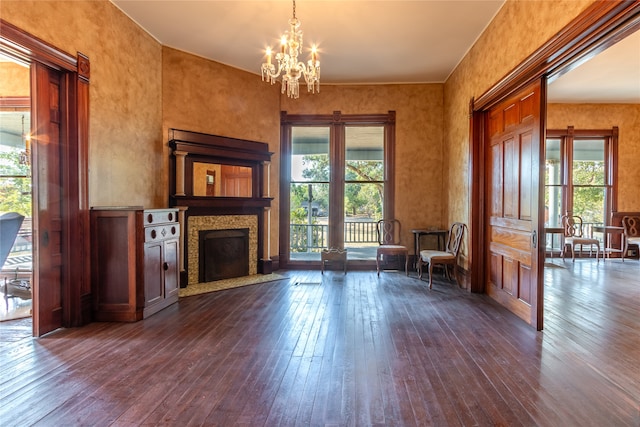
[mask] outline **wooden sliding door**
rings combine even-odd
[[[539,228],[539,218],[540,161],[544,159],[541,122],[542,83],[537,82],[512,96],[489,110],[486,116],[487,132],[486,166],[487,200],[485,216],[486,244],[485,289],[489,295],[520,317],[538,329],[542,329],[542,264],[545,260],[539,249],[544,246],[544,237]]]

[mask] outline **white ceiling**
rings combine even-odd
[[[342,84],[409,83],[444,82],[503,5],[504,0],[416,0],[412,1],[390,0],[297,0],[296,14],[301,23],[306,50],[301,59],[305,60],[311,45],[318,44],[322,66],[321,83]],[[255,1],[249,0],[226,1],[214,0],[110,0],[164,45],[188,52],[254,73],[259,74],[266,47],[278,48],[280,36],[288,29],[288,20],[292,14],[292,2],[288,0]],[[553,81],[548,88],[548,102],[601,102],[640,103],[640,33],[626,39],[577,68]]]
[[[548,87],[548,102],[565,103],[608,103],[640,103],[640,32],[636,32],[574,69],[555,80]]]
[[[297,0],[296,14],[301,23],[306,48],[318,43],[322,65],[321,84],[343,84],[410,83],[444,82],[502,6],[505,0]],[[276,47],[292,13],[292,2],[288,0],[257,1],[253,0],[110,0],[119,8],[164,45],[220,62],[259,75],[266,46]],[[640,32],[636,32],[578,67],[551,82],[548,88],[548,102],[640,103]]]
[[[321,66],[321,83],[347,84],[444,82],[502,6],[504,0],[393,1],[335,0],[297,0],[296,14],[304,34],[304,50],[301,58],[306,62],[311,44],[318,44]],[[288,21],[292,15],[292,0],[248,1],[226,1],[204,0],[199,1],[155,0],[110,0],[164,45],[188,52],[258,74],[265,59],[266,46],[278,48],[281,35],[288,29]]]

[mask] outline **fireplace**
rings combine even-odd
[[[242,229],[216,230],[207,230],[199,232],[200,267],[199,282],[207,282],[229,278],[240,277],[245,276],[249,274],[249,228]]]
[[[272,269],[268,242],[270,218],[269,173],[271,153],[265,143],[173,129],[169,129],[169,143],[173,154],[170,158],[170,206],[179,208],[182,232],[181,253],[185,255],[180,268],[180,286],[184,287],[225,277],[251,275],[259,273],[270,273]],[[229,240],[221,246],[243,253],[242,271],[239,266],[233,267],[233,271],[222,271],[220,266],[208,267],[218,259],[227,255],[225,251],[215,253],[221,247],[219,233],[207,233],[213,230],[226,230],[232,233],[222,233],[222,239]],[[248,237],[237,235],[237,230],[248,229]],[[231,187],[239,191],[230,192]],[[228,263],[224,262],[225,270]]]
[[[212,246],[209,251],[202,248],[203,236],[207,236],[207,245],[213,246],[221,242],[209,241],[208,240],[218,240],[217,236],[227,237],[236,234],[238,230],[242,230],[243,235],[246,231],[247,247],[247,259],[246,264],[248,271],[242,275],[252,275],[257,273],[258,259],[258,215],[214,215],[210,216],[194,216],[188,217],[187,226],[188,245],[187,249],[188,273],[187,284],[195,284],[219,279],[204,280],[203,272],[205,268],[204,264],[208,262],[206,257],[210,255],[203,253],[218,250]],[[233,240],[239,237],[232,237]]]

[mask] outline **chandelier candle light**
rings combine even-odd
[[[275,67],[272,63],[272,51],[270,47],[266,49],[267,62],[262,64],[262,80],[275,84],[277,78],[282,74],[282,93],[287,93],[287,96],[294,99],[299,97],[299,80],[301,76],[304,76],[309,92],[319,92],[320,78],[320,64],[317,51],[316,46],[312,47],[311,59],[305,65],[302,61],[298,61],[299,51],[303,42],[303,34],[300,28],[301,23],[296,17],[296,4],[293,0],[293,17],[289,20],[290,30],[283,35],[281,39],[281,51],[275,55],[278,65],[277,72]]]

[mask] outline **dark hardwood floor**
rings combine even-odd
[[[400,273],[350,272],[346,275],[336,272],[284,272],[290,279],[187,298],[145,320],[132,324],[96,323],[81,328],[58,331],[40,339],[30,338],[24,328],[1,325],[0,362],[0,426],[118,425],[188,425],[411,426],[416,425],[453,426],[640,426],[640,262],[582,260],[572,263],[553,259],[545,270],[545,330],[539,333],[482,295],[469,294],[438,276],[431,292],[426,283]]]

